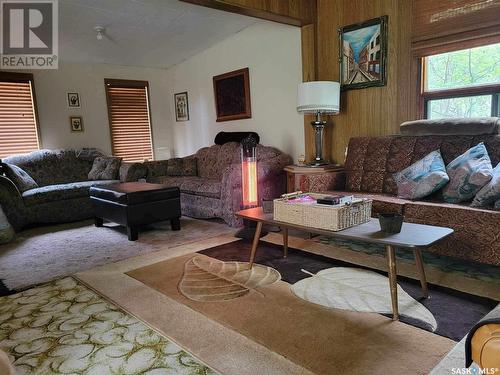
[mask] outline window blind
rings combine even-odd
[[[33,84],[31,75],[10,73],[0,73],[0,159],[15,154],[23,154],[39,149],[39,142]]]
[[[413,22],[412,29],[412,49],[416,55],[423,56],[496,43],[500,40],[500,0],[413,0],[412,18]]]
[[[136,161],[153,160],[153,154],[148,94],[148,83],[140,81],[118,80],[112,80],[106,79],[105,84],[106,88],[109,120],[112,145],[113,155],[123,158],[123,160],[132,162]]]

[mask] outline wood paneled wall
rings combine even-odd
[[[316,0],[180,0],[182,1],[226,11],[274,21],[297,26],[307,25],[315,22],[316,18]]]
[[[325,155],[333,162],[343,164],[346,147],[350,138],[357,136],[374,136],[398,133],[401,122],[416,118],[416,106],[411,99],[416,88],[411,76],[411,1],[389,0],[317,0],[317,80],[329,80],[338,81],[340,69],[338,57],[339,49],[338,27],[361,22],[384,15],[388,15],[388,35],[387,86],[345,91],[341,94],[340,114],[336,116],[329,116],[329,125],[326,132],[326,149],[330,151],[330,155]],[[310,124],[306,120],[304,126],[306,145],[306,155],[310,156],[314,147],[314,140]]]

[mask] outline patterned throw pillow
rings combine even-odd
[[[195,157],[187,157],[183,159],[182,174],[182,176],[197,176],[197,161]]]
[[[493,205],[496,201],[500,201],[500,162],[493,170],[493,177],[476,195],[471,205],[471,206],[476,207],[488,207]]]
[[[180,176],[182,175],[183,161],[181,158],[173,158],[168,160],[167,173],[168,176]]]
[[[3,164],[6,176],[13,182],[21,193],[39,187],[32,177],[25,171],[21,168],[15,165],[6,163]]]
[[[443,190],[443,197],[446,202],[451,203],[456,203],[472,199],[478,191],[492,179],[493,175],[493,170],[491,162],[485,146],[481,142],[453,160],[446,166],[446,170],[450,178],[450,182]]]
[[[122,158],[112,157],[98,157],[94,159],[92,168],[88,175],[89,180],[114,180],[118,179],[118,175]]]
[[[442,188],[449,180],[440,151],[433,151],[425,157],[411,165],[407,168],[399,172],[394,174],[394,179],[397,185],[398,191],[398,197],[408,199],[417,199],[422,198],[431,194]]]

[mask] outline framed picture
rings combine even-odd
[[[217,118],[217,122],[251,118],[251,103],[250,99],[249,68],[244,68],[213,77],[214,94]]]
[[[183,93],[178,93],[174,94],[175,111],[176,115],[176,120],[177,122],[184,121],[189,121],[189,114],[188,93],[186,92],[181,92]]]
[[[72,116],[70,117],[70,121],[71,131],[74,132],[83,132],[83,124],[82,117],[80,116]]]
[[[387,32],[388,16],[383,16],[362,23],[346,26],[339,29],[339,34],[340,44],[339,49],[340,71],[340,83],[343,90],[363,88],[374,86],[382,86],[386,85]]]
[[[80,108],[80,98],[79,93],[75,92],[68,92],[67,95],[68,107],[71,108]]]

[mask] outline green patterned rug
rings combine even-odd
[[[67,277],[20,293],[0,298],[0,348],[6,352],[20,374],[94,374],[98,375],[113,374],[176,374],[197,375],[214,374],[216,373],[177,345],[101,297],[72,278]]]

